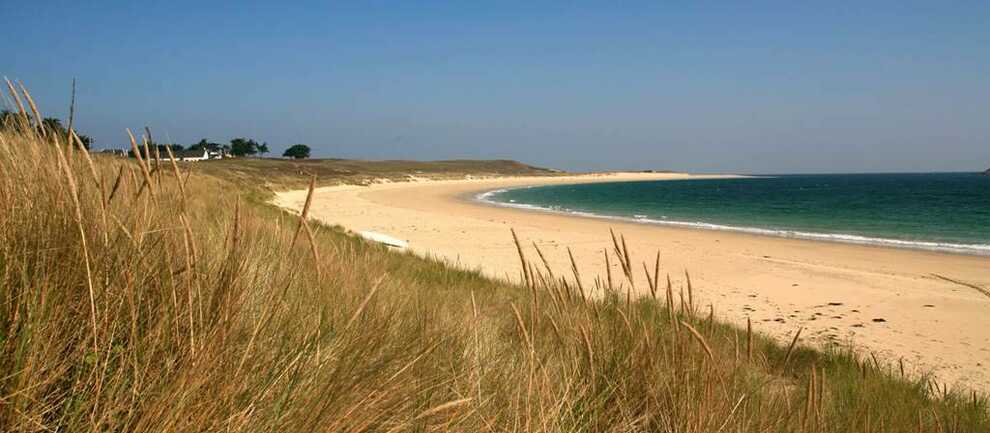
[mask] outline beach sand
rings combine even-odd
[[[684,283],[684,270],[690,271],[697,307],[705,313],[712,304],[719,319],[744,326],[748,316],[756,329],[786,342],[803,326],[801,342],[814,346],[849,343],[865,353],[875,352],[879,358],[894,364],[903,359],[910,373],[932,372],[940,383],[990,392],[990,297],[973,286],[990,290],[990,258],[849,244],[780,238],[740,233],[653,225],[493,206],[477,202],[474,197],[482,191],[524,185],[635,180],[701,178],[685,174],[619,173],[604,175],[423,181],[319,188],[310,215],[330,224],[338,224],[355,232],[374,231],[407,241],[412,251],[480,271],[489,276],[519,281],[521,274],[518,257],[509,230],[514,227],[532,259],[537,260],[532,244],[538,244],[557,273],[570,275],[566,247],[572,248],[587,287],[596,275],[605,275],[603,249],[611,249],[610,227],[627,238],[636,272],[638,294],[648,293],[641,262],[652,268],[656,252],[660,250],[662,272],[670,275],[676,292]],[[307,192],[293,191],[277,194],[275,204],[299,211]],[[611,262],[617,281],[621,274],[614,256]]]

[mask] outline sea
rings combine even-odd
[[[728,179],[693,179],[538,186],[487,191],[477,196],[480,200],[498,205],[652,224],[744,232],[771,236],[876,245],[977,255],[990,255],[990,177],[974,173],[858,174],[773,175]]]

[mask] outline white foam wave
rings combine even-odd
[[[678,221],[663,219],[655,219],[639,214],[629,217],[606,215],[557,207],[549,207],[523,203],[495,201],[494,197],[511,189],[507,188],[484,192],[475,196],[476,199],[487,204],[504,207],[550,212],[587,217],[650,224],[685,227],[711,230],[739,232],[769,236],[837,242],[856,244],[946,252],[974,255],[990,256],[990,244],[961,244],[955,243],[882,238],[840,233],[822,233],[716,224],[699,221]]]

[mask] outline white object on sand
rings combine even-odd
[[[383,234],[371,231],[362,231],[358,233],[364,239],[384,244],[387,246],[402,249],[408,248],[408,242]]]

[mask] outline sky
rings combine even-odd
[[[990,2],[835,1],[831,2],[513,2],[290,2],[45,2],[0,0],[0,38],[5,49],[0,74],[25,83],[47,116],[67,118],[72,78],[77,80],[77,127],[100,147],[122,147],[126,142],[126,130],[151,126],[157,140],[189,144],[204,138],[221,143],[240,136],[268,142],[276,156],[293,143],[309,144],[315,157],[379,159],[510,159],[567,170],[659,169],[744,173],[977,171],[990,165]]]

